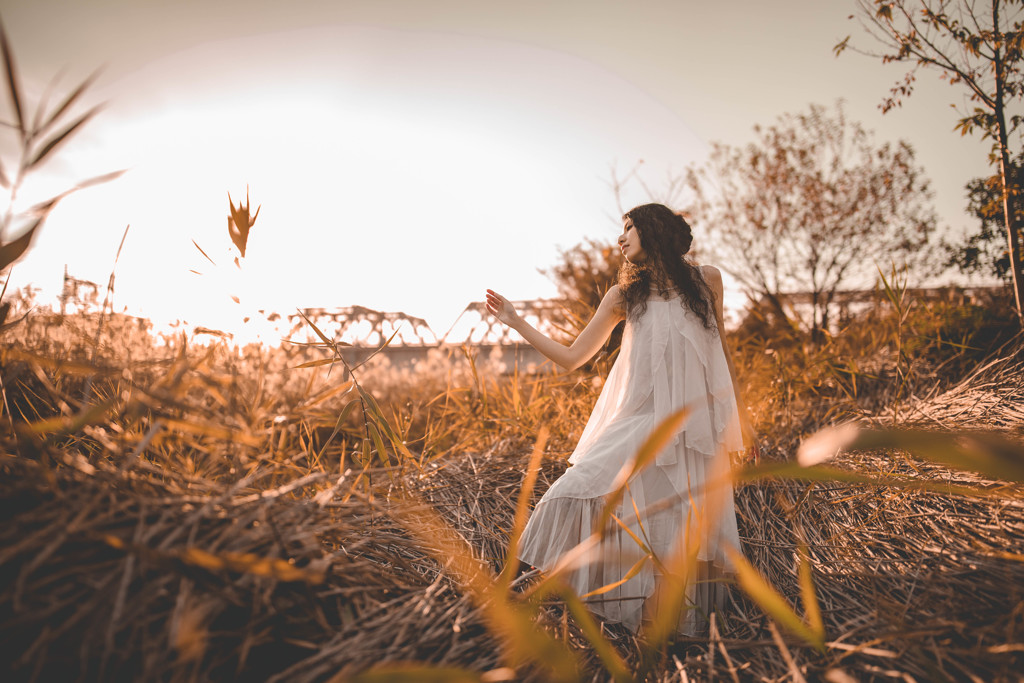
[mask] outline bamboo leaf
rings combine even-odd
[[[99,367],[90,364],[58,359],[46,356],[41,356],[22,350],[14,348],[0,348],[0,358],[7,360],[12,359],[25,361],[42,368],[56,371],[61,373],[84,376],[107,376],[121,374],[121,369]]]
[[[411,460],[413,457],[402,440],[391,426],[389,421],[372,395],[367,392],[360,386],[356,384],[356,388],[364,402],[374,423],[394,447],[396,451]]]
[[[882,284],[883,284],[887,299],[894,305],[898,305],[898,298],[885,275],[879,266],[876,265]],[[894,268],[893,279],[895,283],[895,270]]]
[[[353,390],[355,384],[353,380],[349,380],[338,385],[330,388],[310,398],[301,405],[302,409],[308,409],[340,394],[344,395]]]
[[[110,181],[124,174],[126,170],[120,170],[98,176],[79,182],[75,186],[48,199],[38,203],[31,207],[26,213],[30,215],[41,216],[46,214],[54,208],[61,200],[74,193],[82,189],[95,185]]]
[[[302,342],[289,339],[282,339],[282,342],[297,346],[302,346],[318,348],[327,348],[336,346],[339,347],[351,347],[352,344],[340,341],[333,342],[332,344],[326,345],[321,342]]]
[[[985,490],[906,478],[886,475],[871,476],[837,468],[822,466],[805,467],[796,462],[780,462],[746,466],[735,473],[735,482],[750,482],[773,477],[813,482],[842,482],[850,484],[856,484],[913,488],[946,492],[955,491],[969,492],[973,495],[988,495]]]
[[[329,365],[337,362],[336,358],[327,358],[306,362],[293,367],[290,369],[300,369],[323,366],[324,365]]]
[[[995,432],[962,432],[954,434],[921,430],[862,430],[850,445],[850,449],[894,448],[908,451],[918,457],[968,472],[976,472],[995,479],[1024,483],[1024,448]]]
[[[357,384],[356,389],[365,403],[375,423],[379,425],[381,428],[390,432],[391,430],[390,424],[376,400],[372,395]]]
[[[374,423],[370,422],[367,426],[369,433],[380,460],[384,465],[390,467],[390,460],[379,431]]]
[[[338,423],[343,424],[344,422],[355,408],[356,406],[360,405],[359,401],[353,399],[347,403],[339,414]]]
[[[351,368],[354,371],[366,363],[391,343],[399,331],[397,328],[393,333],[381,346],[376,349],[366,358]]]
[[[317,454],[316,458],[318,462],[329,445],[341,430],[346,419],[358,403],[356,400],[351,400],[340,412],[335,425],[334,429]]]
[[[210,552],[194,546],[168,552],[125,541],[111,534],[100,535],[100,540],[115,549],[127,552],[132,552],[152,560],[165,561],[176,561],[209,571],[229,571],[276,579],[283,582],[303,582],[311,584],[322,584],[326,578],[323,572],[317,572],[295,566],[283,559],[262,556],[252,553],[244,553],[225,551],[217,553]]]
[[[550,592],[557,581],[564,574],[577,568],[588,564],[594,561],[596,552],[602,540],[598,534],[591,534],[575,546],[562,554],[555,565],[543,576],[541,581],[527,591],[527,595],[542,595]]]
[[[73,191],[112,181],[118,178],[122,175],[127,172],[127,169],[123,169],[111,172],[89,178],[76,184]]]
[[[649,554],[651,551],[643,541],[623,522],[619,518],[613,514],[611,517],[622,530],[626,532],[643,552]],[[637,519],[639,520],[640,516],[637,511]],[[636,509],[635,502],[634,503],[634,509]]]
[[[680,619],[685,610],[694,608],[687,605],[688,588],[696,575],[697,560],[700,549],[700,537],[699,528],[704,518],[696,519],[693,512],[697,508],[691,496],[690,511],[687,515],[684,528],[679,536],[680,540],[670,557],[664,563],[661,585],[657,586],[653,604],[657,606],[652,623],[644,628],[644,636],[649,644],[648,653],[657,652],[677,631]],[[651,657],[645,657],[638,679],[644,680],[654,663]]]
[[[415,458],[408,448],[404,441],[398,434],[394,432],[393,428],[388,423],[386,434],[395,451],[403,456],[406,460],[406,462],[415,462]]]
[[[326,345],[337,353],[337,350],[333,341],[327,338],[325,334],[307,317],[303,311],[297,309],[298,313],[303,319],[314,331],[323,342]]]

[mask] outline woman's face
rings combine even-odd
[[[631,263],[637,264],[645,260],[647,256],[641,245],[639,233],[631,221],[628,217],[624,219],[623,227],[623,231],[618,240],[619,247],[626,259]]]

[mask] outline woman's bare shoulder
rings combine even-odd
[[[716,281],[720,282],[722,279],[721,271],[716,267],[711,265],[703,265],[699,267],[706,281],[711,282]]]
[[[621,314],[625,309],[625,299],[619,285],[616,284],[609,288],[601,302],[602,306],[608,305]]]
[[[717,267],[709,265],[704,265],[699,268],[705,281],[712,291],[717,295],[722,295],[724,288],[721,271]]]

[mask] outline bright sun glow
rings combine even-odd
[[[513,299],[555,295],[554,287],[536,270],[554,264],[558,250],[590,237],[612,241],[618,230],[608,173],[615,160],[644,158],[654,169],[697,158],[704,148],[684,124],[639,90],[588,63],[524,46],[370,30],[289,33],[272,41],[273,55],[251,50],[266,37],[204,46],[153,64],[107,89],[111,105],[26,194],[38,199],[88,176],[127,167],[122,179],[72,195],[51,218],[32,253],[14,274],[56,294],[65,262],[74,276],[105,284],[124,226],[132,225],[117,270],[115,309],[150,317],[160,326],[171,321],[228,331],[241,340],[277,341],[283,330],[258,322],[272,311],[287,314],[298,308],[359,305],[426,318],[439,334],[488,286],[508,292]],[[262,207],[239,268],[227,232],[227,195],[242,201],[248,188],[253,209]],[[314,62],[289,54],[289,45],[318,43]],[[240,64],[224,55],[248,55]]]

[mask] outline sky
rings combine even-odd
[[[985,143],[952,131],[964,93],[923,72],[905,105],[883,116],[878,106],[905,68],[851,52],[835,58],[831,48],[844,37],[869,45],[846,0],[711,3],[704,0],[524,0],[514,3],[479,0],[218,0],[168,2],[140,0],[3,0],[0,10],[29,102],[37,102],[57,74],[56,92],[66,93],[97,68],[103,69],[81,106],[104,103],[102,111],[26,181],[13,207],[16,211],[95,175],[126,168],[120,179],[69,195],[53,212],[30,251],[12,270],[10,285],[37,285],[40,303],[54,303],[65,273],[105,285],[123,233],[129,228],[116,270],[115,311],[234,331],[256,311],[358,305],[423,317],[439,335],[489,287],[515,300],[554,296],[555,285],[539,271],[556,263],[559,251],[589,238],[612,242],[622,228],[612,181],[634,169],[654,192],[707,155],[712,140],[739,146],[782,114],[844,99],[847,115],[874,132],[876,142],[910,141],[932,184],[939,220],[955,233],[974,227],[964,210],[964,183],[988,172]],[[239,269],[227,233],[228,197],[245,198],[260,210]],[[622,187],[621,209],[649,199],[639,182]],[[9,134],[0,144],[6,162],[16,148]]]

